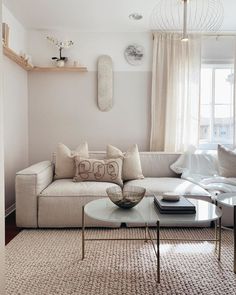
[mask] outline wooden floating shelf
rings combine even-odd
[[[68,66],[60,67],[38,67],[36,66],[32,68],[31,71],[40,72],[87,72],[87,67],[66,67]]]
[[[18,55],[18,54],[8,47],[3,45],[3,52],[5,56],[6,56],[25,70],[27,71],[44,72],[87,72],[87,67],[71,67],[67,66],[61,67],[42,67],[34,66],[30,64],[22,57]]]
[[[9,47],[3,46],[3,51],[4,55],[8,57],[10,59],[16,63],[25,70],[28,71],[32,70],[34,67],[30,64],[22,57],[20,56],[11,49]]]

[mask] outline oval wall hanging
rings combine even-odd
[[[108,111],[112,108],[113,104],[113,69],[112,60],[110,56],[106,55],[103,55],[98,58],[98,106],[101,111]]]

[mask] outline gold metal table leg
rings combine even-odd
[[[146,222],[145,224],[145,241],[147,244],[148,240],[148,226]]]
[[[236,273],[236,206],[234,206],[234,273]]]
[[[85,236],[84,238],[85,232],[85,222],[84,218],[85,220],[84,215],[84,205],[82,208],[82,260],[84,259],[85,255]]]
[[[218,243],[219,243],[218,246],[219,246],[218,253],[218,259],[220,262],[221,256],[221,216],[219,219],[219,228]]]
[[[214,223],[215,229],[215,251],[217,251],[218,241],[218,236],[217,225],[217,221],[216,219]]]
[[[157,254],[156,252],[157,260],[157,282],[160,283],[160,223],[158,219],[157,224],[157,230],[156,228],[157,233],[156,231],[157,237]]]

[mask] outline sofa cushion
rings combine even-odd
[[[56,179],[73,178],[75,175],[75,166],[74,157],[78,155],[82,157],[87,158],[89,157],[88,149],[88,145],[86,141],[77,147],[75,151],[71,151],[68,147],[61,143],[58,144],[56,152],[55,173],[54,179]]]
[[[140,161],[141,159],[142,170],[144,177],[179,177],[175,172],[171,170],[170,165],[177,160],[180,155],[180,153],[155,152],[140,152]]]
[[[166,178],[162,177],[164,178],[147,178],[140,180],[135,180],[129,181],[124,185],[129,185],[140,186],[146,188],[146,195],[149,195],[153,193],[158,194],[165,192],[175,192],[182,195],[186,196],[205,197],[210,198],[211,196],[208,192],[199,186],[186,180],[178,178]]]
[[[123,158],[123,167],[122,176],[123,180],[129,180],[140,179],[144,178],[142,171],[141,163],[140,161],[140,157],[137,144],[134,144],[128,149],[126,153],[123,154],[119,149],[111,145],[107,145],[107,157],[108,159],[113,158]]]
[[[62,180],[57,180],[53,182],[45,189],[41,192],[40,196],[61,197],[80,196],[87,197],[85,196],[107,197],[106,189],[112,186],[116,186],[119,187],[119,186],[113,183],[105,182],[75,182],[74,183],[72,179],[60,179]]]

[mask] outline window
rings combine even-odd
[[[201,77],[201,92],[200,115],[200,129],[199,144],[200,148],[216,148],[217,144],[221,143],[225,145],[233,145],[234,119],[234,113],[233,109],[234,103],[234,78],[233,65],[231,64],[224,65],[220,64],[206,64],[202,66]]]

